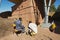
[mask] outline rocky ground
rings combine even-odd
[[[6,19],[2,21],[0,21],[0,40],[60,40],[60,34],[57,34],[53,32],[50,32],[48,28],[43,28],[39,26],[38,27],[38,33],[34,36],[30,36],[25,33],[21,34],[18,35],[18,36],[10,30],[12,30],[11,27],[10,29],[8,25],[13,23],[10,23],[11,20],[6,23],[7,20]],[[11,26],[12,26],[12,25],[11,24]],[[1,26],[2,26],[2,27],[1,28]],[[7,28],[7,26],[8,26],[8,27]]]
[[[48,28],[44,28],[38,27],[38,33],[34,36],[30,36],[25,34],[27,33],[19,34],[18,37],[15,33],[11,33],[7,35],[0,38],[0,40],[60,40],[60,34],[56,34],[52,32],[49,31]]]

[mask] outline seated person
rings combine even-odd
[[[54,32],[56,28],[56,24],[53,22],[51,26],[49,28],[50,31],[53,32]]]
[[[16,34],[20,33],[24,33],[25,32],[25,28],[22,24],[22,19],[20,18],[14,22],[15,28],[14,26],[15,32]]]
[[[28,32],[31,36],[35,35],[37,32],[37,25],[36,24],[31,22],[32,21],[29,21]]]

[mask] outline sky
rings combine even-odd
[[[2,0],[0,4],[0,13],[3,12],[8,11],[12,11],[11,7],[15,5],[14,3],[10,2],[7,0]]]
[[[60,0],[56,0],[54,4],[56,8],[60,5]]]
[[[15,4],[7,0],[1,0],[3,1],[0,0],[1,1],[0,6],[0,13],[3,12],[8,11],[12,11],[12,8],[11,7],[15,5]],[[56,0],[54,4],[57,9],[58,5],[60,5],[60,0]]]

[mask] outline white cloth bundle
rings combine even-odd
[[[30,23],[29,26],[36,34],[37,32],[37,25],[34,23]]]

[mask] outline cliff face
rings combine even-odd
[[[35,23],[39,24],[43,22],[43,19],[45,16],[44,12],[45,14],[44,9],[44,1],[38,0],[19,0],[21,1],[17,0],[19,1],[15,0],[9,0],[11,1],[15,3],[16,3],[16,5],[12,7],[12,13],[13,11],[11,19],[12,18],[17,18],[21,17],[23,19],[23,23],[24,25],[28,25],[28,22],[31,21]],[[47,2],[48,2],[48,1],[47,0]]]
[[[25,1],[21,1],[21,2],[16,4],[16,5],[12,7],[12,17],[10,18],[17,18],[21,17],[23,19],[23,23],[24,25],[28,25],[28,22],[31,21],[35,23],[38,23],[39,21],[39,24],[41,20],[42,22],[42,17],[40,11],[37,6],[39,6],[37,4],[39,3],[35,2],[37,0],[23,0]],[[36,21],[37,21],[38,22],[36,22]]]
[[[22,0],[9,0],[12,1],[10,2],[16,3]],[[52,4],[53,3],[57,0],[52,0]],[[48,2],[50,0],[47,0],[47,4]],[[26,0],[23,0],[24,1]],[[42,1],[43,0],[41,0],[41,1]]]
[[[32,0],[26,0],[28,1],[24,1],[19,4],[20,5],[14,5],[16,6],[12,7],[13,11],[12,16],[13,18],[17,18],[21,17],[23,21],[24,26],[25,25],[28,25],[29,20],[30,21],[35,22],[35,18],[34,11],[33,7]]]

